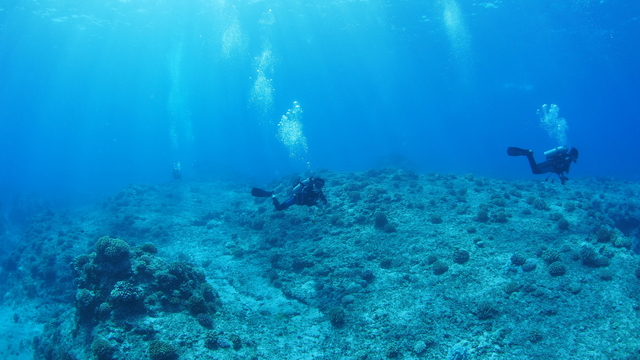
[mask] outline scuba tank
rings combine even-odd
[[[311,181],[311,179],[309,179],[299,180],[298,184],[293,187],[293,193],[295,194],[301,192],[303,188],[307,186]]]
[[[544,152],[545,157],[546,159],[550,159],[555,157],[559,155],[564,155],[567,153],[567,149],[563,146],[560,146],[555,148]]]

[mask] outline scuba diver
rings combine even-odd
[[[180,162],[178,162],[173,164],[172,175],[174,180],[180,180],[182,179],[181,170],[181,166]]]
[[[569,180],[565,173],[569,173],[569,169],[572,162],[577,163],[578,155],[578,150],[575,148],[568,149],[562,146],[544,152],[545,157],[547,160],[538,164],[533,157],[533,151],[514,147],[509,147],[506,153],[510,156],[526,156],[530,164],[533,174],[553,173],[558,174],[563,186],[567,180]]]
[[[327,200],[322,191],[322,189],[326,181],[320,178],[311,177],[300,181],[293,187],[293,195],[281,204],[272,192],[257,188],[252,189],[251,194],[255,197],[271,197],[276,211],[280,211],[284,210],[293,205],[302,205],[313,206],[318,204],[318,200],[322,201],[322,203],[327,204]]]

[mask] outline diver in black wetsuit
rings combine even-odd
[[[530,164],[533,174],[554,173],[558,175],[563,186],[567,180],[569,180],[565,173],[569,173],[570,166],[572,162],[576,163],[578,158],[578,150],[575,148],[568,149],[562,146],[549,150],[544,153],[547,160],[538,164],[533,157],[533,151],[514,147],[509,147],[506,153],[510,156],[526,156]]]
[[[251,194],[256,197],[271,197],[275,208],[278,211],[282,211],[295,204],[298,205],[305,205],[310,206],[317,205],[319,201],[327,205],[327,200],[322,191],[325,184],[325,180],[320,178],[310,177],[310,178],[299,181],[293,189],[294,194],[281,204],[272,192],[253,187]]]

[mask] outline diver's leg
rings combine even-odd
[[[276,211],[279,211],[284,210],[284,209],[276,197],[272,197],[272,202]]]
[[[532,167],[534,174],[555,173],[557,173],[555,170],[554,162],[552,160],[548,160],[544,162],[537,164],[535,170]]]
[[[528,160],[533,173],[538,174],[542,173],[539,168],[533,156],[533,151],[527,149],[523,149],[515,147],[508,147],[507,152],[508,156],[526,156]]]
[[[274,196],[272,199],[274,206],[277,211],[281,211],[286,209],[295,203],[295,197],[292,196],[283,203],[279,203],[279,201]]]
[[[531,151],[530,151],[524,155],[527,157],[527,158],[531,168],[533,174],[540,174],[544,173],[536,162],[533,156],[533,152]]]

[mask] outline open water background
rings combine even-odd
[[[582,158],[572,168],[570,176],[613,176],[638,181],[640,56],[640,3],[629,1],[551,0],[474,2],[469,0],[413,1],[187,1],[2,0],[0,7],[0,202],[8,204],[18,195],[29,192],[56,201],[112,191],[129,183],[170,181],[172,167],[179,162],[185,178],[231,171],[267,181],[289,173],[316,169],[359,170],[388,165],[407,165],[419,172],[447,172],[507,178],[533,178],[524,158],[508,158],[505,153],[506,146],[530,147],[542,161],[542,152],[559,144],[556,136],[545,131],[536,112],[544,104],[557,104],[568,127],[566,145],[578,147]]]

